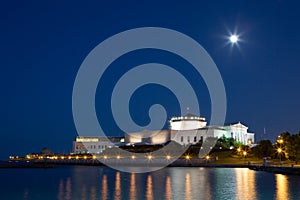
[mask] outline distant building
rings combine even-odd
[[[110,143],[112,143],[115,145],[120,145],[124,143],[124,137],[88,137],[78,136],[74,142],[73,140],[73,153],[76,154],[84,154],[88,153],[95,154],[99,154],[103,152],[106,148],[110,148],[112,144]]]
[[[254,133],[248,132],[248,127],[239,122],[234,124],[224,125],[220,126],[214,125],[207,126],[207,123],[203,117],[199,117],[191,114],[187,114],[187,115],[179,117],[174,117],[169,121],[170,125],[170,130],[146,130],[139,132],[129,133],[125,133],[124,137],[77,137],[73,144],[73,153],[77,154],[88,153],[99,154],[103,152],[106,148],[110,148],[112,143],[117,146],[122,145],[144,144],[147,145],[163,144],[171,140],[176,142],[182,145],[195,144],[200,141],[204,141],[208,138],[219,138],[223,136],[223,135],[228,138],[234,138],[235,140],[244,144],[254,144]]]
[[[170,129],[173,130],[192,130],[199,129],[206,126],[207,122],[206,123],[205,118],[196,116],[197,115],[188,114],[187,115],[179,117],[172,117],[170,121],[169,120],[170,125]]]
[[[154,131],[144,130],[146,131],[131,133],[126,133],[125,136],[125,143],[130,144],[151,144],[153,145],[158,144],[162,144],[167,142],[170,141],[170,135],[169,130],[162,130]]]
[[[183,145],[192,144],[194,144],[202,140],[202,141],[206,139],[208,137],[221,138],[223,135],[228,138],[233,138],[237,141],[240,142],[245,145],[252,144],[255,142],[255,134],[253,133],[248,132],[248,127],[239,122],[237,123],[221,126],[206,126],[199,129],[194,129],[181,131],[177,131],[171,130],[171,139]]]
[[[170,121],[169,120],[170,126],[170,128],[171,140],[175,141],[180,144],[182,145],[195,144],[204,138],[198,134],[198,130],[206,126],[208,124],[205,120],[205,118],[199,117],[195,115],[189,114],[187,114],[187,115],[179,117],[172,117]]]
[[[223,136],[223,135],[228,138],[233,138],[239,142],[246,144],[250,144],[254,143],[254,133],[248,133],[248,127],[240,123],[240,122],[232,124],[221,126],[206,126],[207,124],[205,118],[190,114],[179,117],[174,117],[169,121],[170,125],[170,130],[150,131],[144,131],[132,133],[125,133],[125,143],[128,144],[140,143],[155,144],[159,144],[165,143],[170,140],[176,141],[178,143],[182,145],[195,144],[200,141],[204,141],[208,137],[219,138]]]

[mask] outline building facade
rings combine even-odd
[[[170,130],[181,130],[179,131],[186,130],[192,130],[199,129],[206,126],[207,124],[207,123],[203,117],[199,117],[195,115],[189,114],[187,114],[187,115],[179,117],[172,117],[170,121],[169,120],[170,126]]]
[[[113,145],[117,146],[124,145],[142,144],[147,145],[165,144],[167,142],[171,140],[176,142],[182,145],[186,145],[195,144],[201,141],[204,142],[208,138],[220,138],[224,136],[228,138],[233,138],[237,141],[246,145],[255,143],[254,137],[255,133],[248,132],[248,127],[241,123],[240,122],[222,126],[207,126],[207,123],[204,118],[196,116],[191,114],[186,115],[181,117],[174,117],[169,121],[170,125],[170,130],[152,130],[154,131],[147,130],[139,132],[129,133],[125,133],[124,137],[77,137],[73,144],[73,153],[78,154],[86,154],[84,153],[98,154],[102,153],[106,148],[109,148]]]
[[[248,132],[248,127],[239,122],[227,125],[221,126],[206,126],[205,118],[200,118],[193,115],[189,114],[183,117],[178,117],[174,119],[179,119],[174,122],[173,117],[170,121],[171,135],[171,140],[175,141],[182,145],[195,144],[200,141],[204,141],[207,137],[215,138],[219,138],[223,136],[229,138],[233,138],[237,141],[245,145],[254,143],[254,133]],[[177,124],[181,122],[183,124],[187,121],[189,122],[189,126],[184,125],[180,128]],[[201,119],[201,124],[198,123],[199,119]],[[172,123],[176,123],[175,125]],[[175,129],[172,128],[175,127]]]
[[[119,145],[124,144],[124,137],[86,137],[78,136],[74,142],[73,140],[73,153],[76,154],[98,154],[102,153],[105,149],[113,147],[111,146],[114,145]]]
[[[228,138],[234,138],[235,140],[244,144],[254,144],[254,133],[248,132],[248,127],[239,122],[227,125],[221,126],[207,126],[207,123],[203,117],[199,117],[191,114],[187,114],[187,115],[179,117],[174,117],[169,121],[170,125],[170,130],[152,131],[145,131],[125,134],[125,143],[128,144],[140,143],[151,144],[161,144],[165,143],[170,140],[176,141],[178,143],[182,145],[196,144],[200,141],[204,141],[207,137],[215,138],[219,138],[223,136],[223,135]]]
[[[160,130],[156,131],[144,130],[146,131],[131,133],[126,133],[125,136],[125,143],[128,144],[151,144],[153,145],[158,144],[163,144],[169,141],[170,141],[170,135],[169,130]]]

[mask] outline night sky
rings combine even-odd
[[[23,155],[30,152],[38,152],[44,147],[48,147],[55,152],[70,153],[72,146],[72,142],[77,135],[72,114],[72,93],[74,81],[81,64],[90,51],[101,42],[113,35],[126,30],[141,27],[163,27],[176,30],[190,36],[204,47],[216,64],[223,78],[227,96],[227,108],[226,123],[241,122],[247,125],[256,135],[257,140],[262,138],[273,140],[284,131],[295,133],[300,132],[300,78],[300,5],[298,1],[271,0],[265,1],[210,1],[206,3],[202,1],[193,1],[186,3],[176,3],[172,1],[140,1],[129,1],[109,2],[95,1],[86,2],[80,1],[10,1],[0,6],[1,82],[1,121],[0,159],[7,159],[9,155]],[[132,117],[140,124],[147,124],[147,110],[151,104],[160,103],[166,106],[170,117],[178,114],[177,102],[169,91],[157,85],[149,85],[142,88],[134,94],[130,106]],[[115,81],[132,66],[153,61],[170,65],[185,65],[186,63],[175,56],[166,52],[146,50],[125,55],[114,62],[106,74],[107,80]],[[113,135],[123,135],[110,119],[109,104],[109,91],[113,84],[107,83],[105,90],[97,90],[96,100],[97,114],[106,130]],[[203,93],[197,95],[201,103],[201,115],[209,120],[211,109],[209,94],[203,80],[195,80],[192,71],[185,71],[186,75],[196,82]],[[241,36],[238,45],[227,44],[230,33],[236,33]],[[103,98],[107,104],[97,103],[99,98]],[[265,128],[267,134],[262,136]],[[124,66],[121,71],[119,66]]]

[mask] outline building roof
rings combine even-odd
[[[212,129],[225,130],[224,126],[220,126],[212,125],[210,126],[206,126],[199,129],[197,130],[207,130]]]
[[[184,117],[192,118],[193,117],[199,117],[195,115],[190,113],[187,113]]]
[[[205,119],[206,118],[200,117],[199,116],[189,113],[185,115],[180,117],[172,117],[170,121],[179,121],[190,120],[188,121],[192,120],[196,120],[203,121],[204,123]]]
[[[231,126],[243,128],[249,128],[247,126],[241,123],[240,124],[240,120],[239,122],[231,124],[229,125]]]

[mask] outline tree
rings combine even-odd
[[[261,158],[266,157],[270,157],[272,156],[274,152],[273,150],[273,146],[270,140],[261,140],[258,145],[253,148],[253,152],[256,157]]]
[[[279,138],[283,140],[282,147],[284,150],[285,155],[288,159],[296,162],[300,161],[300,134],[291,135],[289,132],[285,132],[281,134]]]
[[[219,138],[215,147],[218,149],[221,147],[223,148],[221,149],[230,149],[230,147],[236,147],[241,146],[244,144],[242,143],[237,141],[233,138],[228,138],[224,135],[221,135],[223,136]]]

